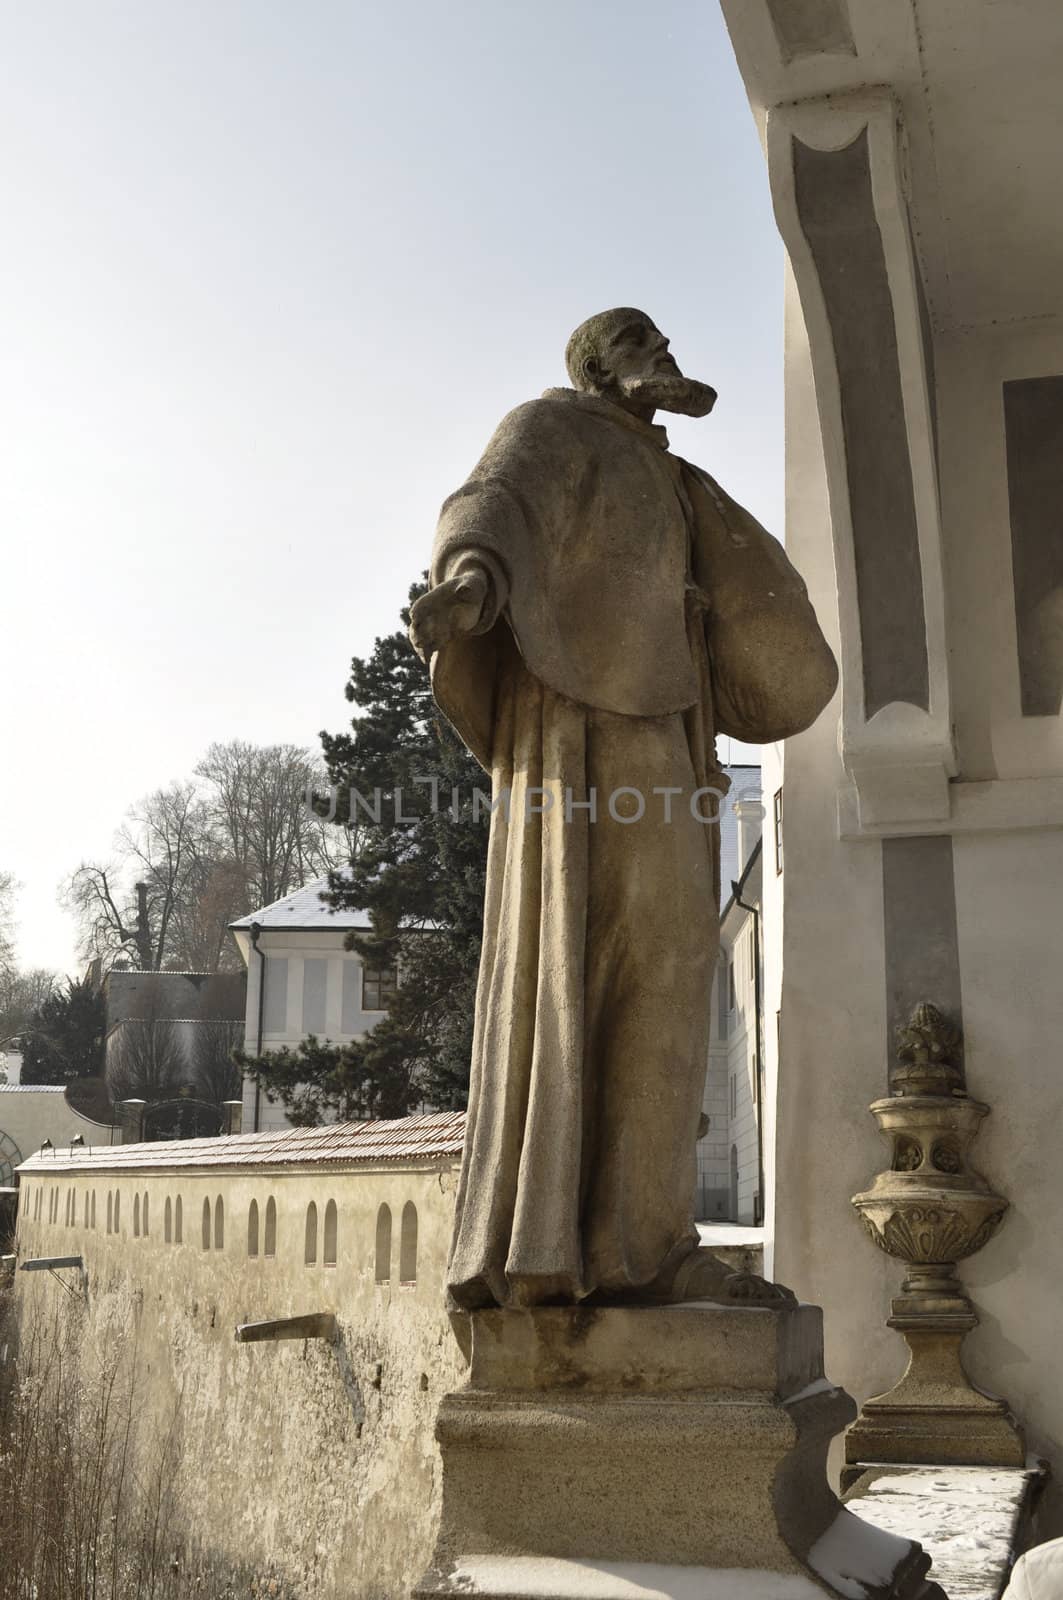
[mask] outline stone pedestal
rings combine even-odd
[[[493,1600],[645,1600],[754,1596],[761,1600],[811,1600],[823,1594],[926,1600],[941,1593],[923,1580],[929,1562],[916,1544],[865,1528],[842,1507],[827,1485],[825,1459],[829,1441],[855,1414],[851,1399],[824,1379],[819,1308],[735,1309],[698,1303],[668,1307],[552,1308],[472,1314],[470,1383],[442,1401],[437,1427],[444,1469],[441,1527],[432,1567],[412,1592],[417,1600],[440,1596],[489,1596]]]
[[[979,1320],[957,1276],[957,1263],[979,1251],[995,1233],[1008,1205],[970,1165],[969,1151],[989,1108],[966,1094],[960,1031],[932,1004],[923,1002],[899,1037],[898,1063],[890,1073],[891,1094],[869,1107],[891,1148],[890,1166],[852,1201],[875,1245],[907,1266],[901,1294],[894,1298],[888,1325],[903,1334],[909,1350],[908,1368],[893,1390],[867,1401],[846,1439],[843,1487],[858,1479],[865,1465],[881,1463],[1021,1467],[1026,1455],[1023,1437],[1004,1401],[984,1394],[971,1383],[963,1367],[961,1345]]]
[[[846,1437],[843,1488],[856,1479],[868,1463],[914,1463],[1021,1468],[1026,1460],[1025,1442],[1004,1400],[988,1396],[973,1386],[962,1365],[961,1345],[968,1332],[977,1324],[977,1318],[963,1301],[955,1311],[918,1309],[905,1313],[905,1297],[897,1297],[887,1325],[903,1333],[911,1353],[908,1368],[898,1384],[887,1393],[867,1401]]]

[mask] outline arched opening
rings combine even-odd
[[[277,1220],[275,1200],[271,1196],[267,1202],[265,1214],[264,1237],[264,1247],[263,1252],[265,1257],[275,1257],[276,1253],[277,1231]]]
[[[87,1231],[90,1226],[90,1196],[88,1191],[85,1191],[83,1199],[83,1226]]]
[[[380,1206],[377,1217],[375,1248],[375,1279],[377,1283],[390,1282],[391,1270],[392,1219],[389,1205],[385,1203]]]
[[[325,1210],[323,1234],[323,1250],[322,1257],[323,1265],[327,1267],[335,1266],[337,1262],[337,1244],[338,1222],[337,1207],[335,1201],[330,1199]]]
[[[312,1265],[316,1263],[317,1257],[317,1230],[318,1226],[316,1202],[311,1201],[307,1207],[305,1227],[304,1261],[306,1265]]]
[[[417,1245],[418,1223],[416,1206],[409,1200],[403,1207],[400,1236],[400,1284],[415,1284],[417,1273]]]
[[[247,1237],[247,1253],[249,1257],[257,1257],[259,1253],[259,1211],[257,1200],[252,1199],[249,1206]]]
[[[172,1204],[171,1200],[168,1196],[165,1201],[164,1212],[164,1242],[168,1244],[172,1242],[172,1226],[173,1222],[172,1211]]]
[[[114,1230],[116,1234],[120,1232],[120,1191],[115,1191],[114,1212]]]
[[[218,1196],[215,1203],[214,1218],[214,1248],[218,1250],[224,1248],[224,1208],[222,1196]]]
[[[149,1236],[149,1197],[146,1191],[143,1196],[142,1205],[142,1232],[145,1237]]]
[[[737,1147],[732,1144],[730,1152],[730,1221],[738,1222],[738,1182],[739,1168]]]
[[[201,1242],[203,1250],[209,1250],[211,1246],[211,1206],[209,1198],[204,1198],[202,1210],[201,1235]]]
[[[178,1195],[175,1205],[175,1216],[174,1235],[175,1243],[180,1244],[183,1242],[183,1207],[182,1198]]]
[[[106,1233],[109,1237],[113,1230],[113,1199],[112,1192],[108,1191],[107,1196],[106,1229]]]
[[[96,1191],[92,1191],[91,1198],[91,1225],[92,1231],[96,1229],[97,1224]]]
[[[140,1197],[138,1193],[134,1198],[133,1213],[133,1233],[134,1237],[140,1237]]]

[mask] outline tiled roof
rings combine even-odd
[[[322,900],[322,894],[328,889],[328,876],[318,879],[270,905],[253,912],[229,924],[230,929],[248,930],[252,922],[258,922],[264,931],[289,928],[302,930],[331,928],[340,929],[355,927],[368,929],[371,925],[368,911],[358,910],[336,910]]]
[[[218,976],[217,972],[207,972],[196,969],[143,969],[124,966],[114,966],[104,974],[105,985],[113,977],[123,978],[141,976],[155,978],[168,978],[185,977],[207,979]]]
[[[65,1094],[65,1086],[59,1085],[41,1085],[29,1083],[25,1084],[20,1083],[12,1085],[0,1085],[0,1094],[21,1093],[52,1094]]]
[[[239,1135],[55,1151],[30,1157],[17,1169],[23,1174],[107,1169],[266,1166],[327,1163],[336,1164],[386,1163],[460,1156],[464,1138],[465,1112],[422,1114],[392,1121],[367,1121]]]

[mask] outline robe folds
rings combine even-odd
[[[443,508],[432,564],[433,585],[474,563],[489,581],[478,628],[437,651],[432,663],[435,698],[492,779],[493,804],[467,1130],[448,1278],[449,1294],[460,1308],[659,1295],[698,1240],[693,1221],[695,1146],[707,1060],[711,981],[718,943],[718,827],[711,823],[726,783],[715,761],[715,732],[772,742],[809,724],[833,693],[837,673],[801,581],[777,543],[703,472],[668,453],[666,432],[597,397],[556,389],[505,418],[469,481]]]

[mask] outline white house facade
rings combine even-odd
[[[372,931],[368,913],[356,910],[336,911],[323,898],[329,881],[322,877],[279,901],[232,923],[230,928],[248,968],[245,1047],[250,1055],[296,1047],[309,1036],[336,1044],[349,1043],[370,1031],[385,1015],[397,982],[396,970],[368,968],[360,955],[343,947],[351,931]],[[243,1125],[246,1131],[263,1131],[291,1126],[280,1104],[272,1102],[253,1080],[245,1079]]]
[[[713,993],[710,1047],[703,1111],[708,1123],[698,1146],[696,1212],[699,1222],[734,1222],[759,1227],[764,1221],[763,1141],[761,1137],[765,1041],[763,992],[761,831],[763,806],[760,769],[754,765],[728,768],[732,788],[721,810],[721,909],[720,947]]]

